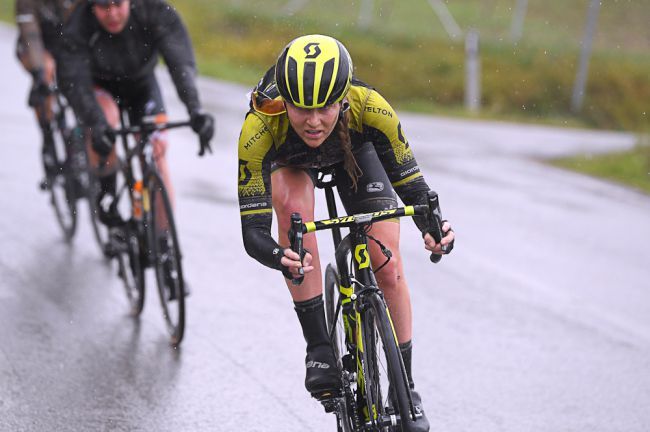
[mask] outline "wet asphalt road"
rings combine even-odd
[[[414,307],[414,374],[434,431],[607,431],[646,432],[650,425],[650,197],[612,184],[553,168],[538,162],[546,157],[585,151],[594,153],[630,147],[635,143],[631,135],[402,115],[402,123],[430,185],[439,192],[444,214],[452,221],[459,237],[455,252],[438,265],[431,265],[413,225],[404,223],[402,246]],[[114,268],[101,258],[82,207],[80,229],[71,246],[64,243],[46,196],[35,187],[40,178],[39,133],[25,103],[29,80],[13,57],[14,28],[0,27],[0,130],[0,246],[0,431],[334,431],[333,419],[302,388],[304,344],[289,296],[278,274],[255,263],[243,252],[236,199],[236,141],[246,107],[245,87],[201,80],[202,98],[219,123],[212,157],[197,158],[198,144],[190,131],[171,132],[170,163],[177,196],[177,222],[185,257],[185,272],[194,292],[189,299],[187,336],[180,350],[170,349],[154,291],[150,288],[143,316],[137,321],[127,316],[126,300]],[[172,119],[185,117],[165,72],[161,76]],[[320,236],[324,257],[331,253],[329,237]],[[322,199],[317,212],[325,217]]]

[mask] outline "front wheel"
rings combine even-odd
[[[411,430],[410,426],[414,423],[414,410],[412,405],[408,381],[387,306],[382,297],[376,293],[369,293],[365,303],[367,307],[362,314],[362,339],[363,390],[365,402],[363,413],[367,424],[371,424],[374,430],[384,430],[407,431]]]
[[[125,289],[130,309],[130,314],[135,317],[141,314],[144,304],[145,282],[144,263],[142,259],[141,246],[141,222],[131,220],[122,227],[111,229],[109,241],[113,244],[117,254],[116,259],[118,266],[118,275],[122,279]]]
[[[184,334],[185,322],[185,298],[186,294],[181,262],[181,254],[173,216],[171,203],[162,179],[157,173],[152,173],[147,184],[148,190],[143,193],[144,198],[149,197],[150,201],[149,209],[145,201],[145,210],[150,218],[149,234],[152,260],[154,266],[160,299],[163,310],[163,314],[171,339],[172,345],[177,346],[181,343]]]

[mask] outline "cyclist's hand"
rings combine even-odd
[[[104,158],[110,154],[114,146],[116,138],[115,132],[107,125],[103,124],[98,124],[91,128],[92,140],[92,149]]]
[[[50,91],[49,86],[46,81],[44,73],[42,69],[38,69],[33,71],[32,72],[33,80],[31,89],[29,94],[28,101],[28,105],[31,107],[37,107],[41,106],[45,99],[48,95]]]
[[[210,141],[214,135],[215,125],[215,121],[212,115],[202,111],[196,111],[190,114],[190,125],[194,132],[199,136],[201,148],[199,154],[200,156],[204,155],[206,150],[211,152]]]
[[[295,252],[290,249],[291,248],[287,248],[283,251],[285,255],[281,258],[280,262],[283,267],[285,267],[288,272],[292,277],[292,279],[298,278],[312,271],[314,268],[311,264],[313,258],[310,252],[306,251],[304,258],[301,264],[299,255]],[[303,274],[298,273],[300,268],[304,269],[303,270]],[[285,278],[289,275],[285,274]]]
[[[450,253],[454,246],[455,234],[448,221],[443,221],[442,227],[442,231],[444,235],[440,242],[441,243],[436,243],[432,235],[427,233],[424,236],[425,249],[435,254],[439,255],[446,254]],[[445,247],[445,251],[443,251],[442,247]]]

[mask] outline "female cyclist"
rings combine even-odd
[[[288,232],[291,212],[299,212],[307,220],[314,220],[314,178],[320,169],[333,167],[340,197],[348,213],[373,212],[397,207],[394,189],[405,204],[426,204],[429,189],[415,160],[395,112],[380,94],[352,76],[353,66],[348,51],[338,40],[322,35],[307,35],[295,39],[285,47],[274,66],[264,76],[252,93],[251,107],[245,119],[239,141],[239,197],[244,246],[249,254],[264,265],[283,271],[307,345],[305,387],[315,397],[339,387],[336,365],[326,328],[322,295],[322,281],[316,235],[305,234],[304,245],[309,251],[303,260],[289,248]],[[370,233],[394,252],[393,259],[375,275],[388,303],[411,386],[412,320],[410,299],[399,251],[400,224],[393,220],[375,223]],[[429,234],[424,234],[425,249],[441,255],[443,245],[453,246],[454,234],[446,221],[442,228],[445,235],[438,245]],[[369,249],[373,268],[386,261],[377,244],[371,243]],[[272,208],[278,216],[278,243],[271,236]],[[298,276],[300,267],[304,273],[303,285],[293,286],[289,279]],[[418,421],[416,430],[429,430],[428,419],[423,415]],[[416,409],[422,410],[420,395],[413,389],[412,394]],[[421,231],[426,228],[423,220],[415,220]]]

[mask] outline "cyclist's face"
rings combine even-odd
[[[115,0],[105,5],[95,4],[93,8],[93,12],[100,25],[108,32],[112,34],[117,34],[121,32],[126,25],[129,18],[130,8],[130,0]]]
[[[340,103],[336,103],[322,108],[310,109],[296,107],[296,106],[286,102],[287,114],[291,125],[298,135],[310,148],[318,148],[332,132],[336,125],[340,109]]]

